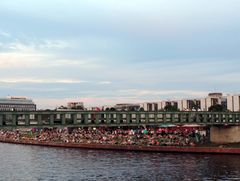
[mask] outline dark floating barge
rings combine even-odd
[[[5,143],[17,144],[28,145],[42,146],[55,147],[69,148],[90,149],[107,150],[128,151],[132,151],[153,152],[159,152],[180,153],[196,153],[217,154],[240,154],[240,147],[234,147],[218,145],[219,146],[195,146],[191,147],[179,146],[146,146],[126,145],[119,145],[99,144],[83,144],[63,143],[46,142],[32,141],[22,141],[4,140],[0,140],[0,142]]]

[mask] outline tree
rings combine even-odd
[[[191,104],[190,109],[193,110],[198,111],[200,109],[200,105],[198,104],[196,103],[198,102],[193,101]]]
[[[138,110],[142,112],[143,110],[144,112],[144,108],[142,107]]]
[[[171,104],[167,105],[164,107],[164,111],[173,112],[178,111],[180,110],[176,107],[178,106],[170,105]]]
[[[210,107],[209,107],[208,111],[211,112],[225,112],[226,111],[226,107],[225,109],[224,106],[219,104],[215,104],[217,105],[214,105]]]
[[[112,108],[111,106],[110,111],[116,111],[116,110],[113,106]]]

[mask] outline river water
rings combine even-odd
[[[240,155],[221,155],[199,154],[179,154],[157,153],[131,152],[92,150],[79,149],[57,148],[33,146],[19,145],[0,143],[0,180],[27,180],[31,181],[38,180],[104,180],[112,180],[116,181],[149,180],[240,180]]]

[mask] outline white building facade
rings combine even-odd
[[[197,111],[201,109],[201,100],[199,99],[185,99],[183,100],[179,100],[178,103],[178,109],[181,111],[193,111],[193,110]]]
[[[229,111],[236,112],[240,112],[240,95],[230,95],[228,96],[227,97],[227,107]]]
[[[223,94],[221,93],[211,93],[207,96],[209,97],[203,98],[201,100],[201,111],[208,111],[208,109],[212,106],[217,105],[221,105],[225,108],[227,109],[227,97],[223,96]]]
[[[146,111],[157,111],[164,110],[164,108],[168,105],[177,106],[177,108],[181,111],[209,111],[210,106],[220,105],[225,109],[223,110],[227,110],[235,112],[240,112],[240,94],[235,95],[231,95],[225,96],[221,93],[209,93],[207,97],[199,99],[184,99],[176,101],[172,100],[155,102],[147,102],[140,104],[140,107],[144,109]]]
[[[0,98],[0,111],[36,111],[36,104],[30,99],[25,98],[27,97],[12,97],[8,98]]]
[[[140,103],[140,107],[144,109],[144,111],[158,111],[158,104],[155,102],[145,102],[141,104]]]

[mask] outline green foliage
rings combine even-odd
[[[105,111],[115,111],[117,110],[113,107],[109,108],[106,108]]]
[[[215,104],[217,105],[214,105],[210,107],[209,107],[208,111],[211,112],[223,112],[227,111],[226,108],[223,108],[225,107],[219,104]]]
[[[200,109],[200,105],[199,105],[195,102],[193,101],[191,104],[190,109],[193,110],[198,111]]]
[[[111,106],[110,111],[116,111],[116,110],[113,106],[112,108]]]
[[[180,110],[176,107],[178,106],[169,105],[166,105],[164,108],[164,111],[171,112],[175,112]]]

